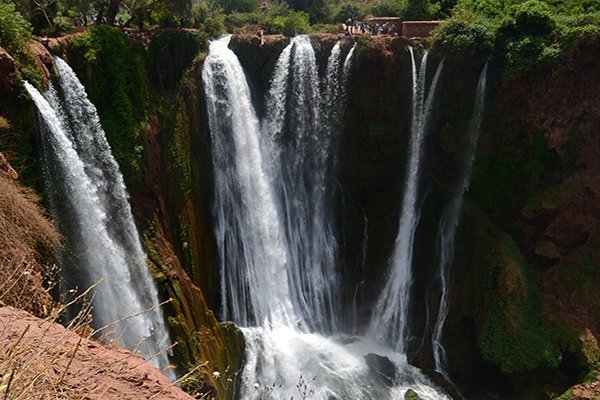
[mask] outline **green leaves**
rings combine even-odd
[[[27,20],[17,11],[14,4],[0,2],[0,47],[4,48],[10,53],[14,55],[14,53],[23,51],[23,44],[32,39],[31,26]]]
[[[459,0],[452,12],[452,17],[434,33],[434,47],[447,55],[470,56],[477,53],[493,55],[496,61],[504,64],[506,76],[526,75],[540,68],[553,67],[560,68],[564,66],[571,50],[582,43],[600,40],[600,12],[596,11],[597,6],[585,0],[568,1],[564,0],[528,0],[523,2],[516,0]]]

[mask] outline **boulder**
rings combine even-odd
[[[404,397],[405,400],[422,400],[414,390],[410,389],[408,389]]]
[[[397,370],[395,365],[386,357],[371,353],[369,353],[364,357],[370,370],[372,374],[378,378],[385,384],[390,387],[394,386],[394,382],[397,374]]]

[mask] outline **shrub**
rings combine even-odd
[[[283,34],[290,36],[294,36],[299,34],[308,33],[310,29],[309,15],[304,12],[291,12],[285,19],[283,26]]]
[[[459,19],[455,18],[440,26],[434,33],[434,39],[437,48],[447,54],[470,54],[477,53],[490,54],[494,46],[494,35],[491,29],[485,25],[481,19],[475,20],[470,20],[466,18]]]
[[[433,3],[428,0],[396,0],[396,14],[405,20],[424,20],[434,18],[438,13],[440,9],[440,5],[437,3]]]
[[[31,26],[27,20],[16,10],[14,4],[10,3],[4,3],[0,2],[0,47],[4,48],[9,52],[16,56],[16,53],[23,52],[23,44],[32,39]]]
[[[311,27],[311,30],[314,32],[329,33],[334,34],[343,33],[341,26],[341,24],[316,24]]]
[[[353,19],[361,16],[361,11],[359,7],[355,4],[351,3],[345,3],[336,11],[333,22],[345,22],[349,18]]]
[[[46,28],[42,29],[42,34],[48,36],[58,36],[63,35],[67,33],[71,30],[72,26],[70,18],[59,13],[52,21],[52,25]]]
[[[492,20],[496,18],[501,18],[505,16],[509,9],[517,1],[513,0],[458,0],[455,7],[453,8],[452,13],[454,15],[461,12],[470,12],[476,14],[489,20]]]
[[[14,4],[0,2],[0,46],[9,52],[20,66],[23,77],[39,88],[42,86],[43,78],[42,73],[35,68],[35,63],[32,56],[28,53],[27,46],[32,39],[32,29],[29,23],[15,8]]]
[[[587,14],[580,15],[564,20],[561,29],[561,43],[564,49],[567,50],[575,49],[579,43],[590,43],[599,41],[600,37],[600,11]]]
[[[387,0],[383,0],[373,4],[365,10],[366,14],[370,14],[377,17],[388,16],[396,16],[396,10],[394,6],[393,1]]]
[[[202,28],[207,35],[212,38],[219,36],[225,32],[225,26],[222,17],[208,17],[202,25]]]
[[[535,0],[529,0],[524,3],[515,5],[512,10],[514,21],[514,29],[518,31],[520,34],[533,35],[539,35],[541,36],[550,34],[557,26],[549,6],[545,3]]]
[[[560,44],[552,42],[542,37],[530,36],[526,36],[510,42],[506,47],[506,61],[509,72],[518,74],[523,73],[527,73],[532,71],[541,65],[558,60],[562,53]]]
[[[121,30],[104,25],[91,28],[73,42],[74,51],[82,53],[80,57],[73,57],[73,60],[85,60],[87,65],[72,64],[75,70],[80,72],[89,67],[88,73],[77,74],[84,84],[92,101],[96,106],[103,126],[115,157],[120,166],[129,189],[134,190],[142,184],[141,154],[142,136],[147,130],[147,115],[149,107],[149,85],[145,62],[145,53],[142,48],[129,44],[125,35]]]
[[[258,11],[259,7],[259,2],[256,0],[218,0],[219,5],[221,6],[224,12],[228,14],[234,12],[239,12],[246,13],[251,12]]]

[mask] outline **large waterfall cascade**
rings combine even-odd
[[[448,313],[450,286],[450,268],[454,258],[455,238],[460,219],[464,195],[469,189],[473,165],[475,158],[484,110],[487,78],[487,62],[481,72],[477,84],[473,109],[467,133],[466,153],[455,195],[446,208],[440,222],[437,241],[439,257],[439,263],[437,274],[441,290],[437,316],[432,331],[432,340],[433,352],[436,370],[448,378],[447,373],[446,356],[442,341],[443,327]]]
[[[420,176],[420,168],[424,142],[427,131],[437,85],[443,66],[443,61],[439,63],[426,97],[425,83],[426,77],[428,53],[424,54],[418,69],[415,52],[410,46],[412,68],[413,98],[408,160],[401,210],[401,214],[398,231],[390,261],[389,272],[374,309],[369,328],[369,335],[381,342],[391,345],[400,353],[405,353],[405,343],[409,322],[408,314],[412,279],[412,264],[414,237],[420,214],[418,199],[418,192]]]
[[[338,304],[337,235],[332,217],[336,194],[331,180],[335,170],[336,152],[347,83],[353,58],[354,47],[345,54],[339,42],[333,46],[324,77],[319,77],[314,51],[307,35],[293,38],[278,58],[265,100],[266,117],[261,120],[252,104],[250,88],[238,59],[228,47],[229,36],[211,43],[202,74],[212,145],[215,192],[213,212],[215,234],[221,262],[223,317],[232,320],[242,327],[246,342],[245,365],[242,372],[241,398],[252,399],[261,396],[264,386],[281,385],[270,397],[283,399],[298,395],[295,386],[301,375],[307,379],[316,399],[400,399],[410,387],[424,399],[445,399],[417,369],[408,365],[405,356],[366,338],[348,338],[342,341],[336,318],[340,312]],[[392,388],[373,376],[364,358],[369,352],[387,356],[397,367],[398,375]]]
[[[289,255],[280,211],[276,206],[277,196],[267,162],[273,155],[272,150],[261,144],[259,120],[251,101],[250,90],[242,68],[236,56],[228,47],[229,36],[211,43],[202,73],[211,136],[215,185],[215,203],[214,207],[215,229],[221,263],[223,316],[242,326],[261,325],[281,326],[306,326],[305,322],[294,306],[287,274]]]
[[[76,289],[81,292],[101,281],[93,292],[92,302],[93,326],[97,328],[109,326],[108,331],[115,331],[107,338],[117,340],[123,347],[138,351],[153,365],[162,369],[172,381],[175,376],[168,363],[171,343],[159,303],[158,294],[146,260],[133,219],[122,175],[111,152],[95,108],[88,98],[84,88],[70,67],[58,56],[55,60],[59,76],[59,88],[50,85],[48,92],[43,95],[29,83],[24,85],[37,106],[42,131],[41,138],[47,191],[52,215],[57,226],[67,243],[67,250],[61,254],[63,290]]]

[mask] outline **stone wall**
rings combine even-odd
[[[403,21],[402,24],[402,36],[407,37],[428,37],[431,33],[433,29],[439,25],[443,21]]]

